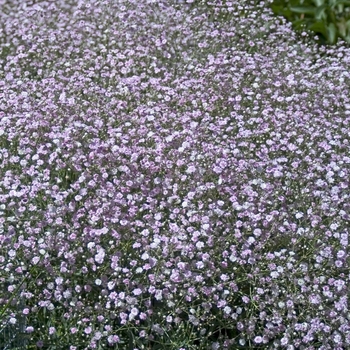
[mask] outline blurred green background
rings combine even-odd
[[[304,31],[308,30],[314,33],[319,38],[317,42],[322,45],[334,45],[341,39],[345,41],[347,47],[350,43],[350,0],[274,0],[270,6],[275,15],[282,15],[293,24],[293,28],[297,31]]]
[[[350,47],[350,0],[270,0],[269,6],[276,16],[282,16],[292,23],[293,29],[298,32],[310,31],[312,37],[316,37],[315,42],[320,45],[332,46],[336,44],[341,40],[343,45]],[[213,3],[218,3],[212,0],[182,0],[182,2],[187,2],[190,7],[198,6],[201,3],[205,3],[210,10]],[[224,7],[230,7],[231,0],[222,0],[218,2]],[[219,17],[224,20],[228,13],[224,11]],[[257,5],[261,4],[261,0],[254,0]]]

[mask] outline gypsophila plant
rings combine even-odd
[[[285,19],[275,17],[264,1],[219,1],[193,6],[172,0],[48,1],[0,1],[0,325],[25,325],[26,349],[167,349],[171,350],[214,349],[347,349],[350,345],[350,316],[348,308],[349,261],[349,120],[349,50],[338,45],[331,49],[315,45],[306,32],[301,42]],[[0,332],[0,345],[7,341]]]

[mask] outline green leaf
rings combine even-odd
[[[349,4],[350,2],[349,0],[330,0],[330,3],[331,7],[337,6],[341,4]]]
[[[327,37],[327,29],[325,23],[321,21],[317,21],[307,28],[316,33],[320,33],[325,37]]]
[[[336,12],[340,13],[343,13],[344,7],[344,5],[349,5],[350,5],[350,1],[348,0],[338,0],[340,1],[335,1],[335,2],[330,4],[330,6],[332,9],[336,9],[334,8],[338,7],[338,11]],[[345,6],[346,7],[348,6]]]
[[[313,0],[313,1],[317,7],[323,6],[325,2],[325,0]]]
[[[292,6],[294,7],[290,7],[290,10],[295,13],[306,14],[308,14],[315,15],[316,9],[315,7],[296,7]]]
[[[341,36],[344,37],[346,36],[347,29],[346,24],[346,22],[344,18],[342,18],[337,24],[338,30]]]
[[[318,20],[325,20],[327,19],[327,15],[326,10],[328,7],[327,5],[323,5],[323,6],[318,7],[315,12],[315,19]]]
[[[337,36],[337,29],[334,23],[330,23],[327,27],[327,37],[330,43],[333,44],[336,42]]]
[[[332,8],[334,9],[337,5],[337,12],[341,14],[343,13],[344,9],[344,8],[343,4],[337,4]]]
[[[272,5],[271,7],[275,15],[280,16],[282,16],[286,18],[290,21],[293,19],[293,15],[289,9],[282,6],[276,6]]]

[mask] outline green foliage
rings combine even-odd
[[[294,29],[301,32],[306,30],[314,32],[319,37],[319,44],[324,45],[332,45],[336,44],[339,38],[343,39],[345,42],[350,43],[350,0],[274,0],[270,6],[275,15],[279,15],[283,16],[293,24]]]
[[[294,30],[300,33],[306,31],[312,32],[318,37],[314,38],[319,45],[335,45],[341,39],[350,45],[350,0],[273,0],[269,6],[273,11],[276,16],[282,16],[292,23]],[[229,9],[230,2],[223,0],[219,3],[220,12],[212,12],[214,2],[209,0],[195,0],[185,5],[192,9],[204,5],[211,14],[210,17],[217,21],[225,21],[232,17],[232,13]],[[259,0],[255,0],[256,5],[262,2]]]

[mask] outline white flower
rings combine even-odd
[[[190,166],[186,169],[186,173],[192,174],[193,173],[197,170],[196,169],[193,165],[191,166]]]
[[[225,314],[230,314],[232,310],[231,307],[227,306],[226,305],[224,309],[223,309]]]
[[[196,244],[196,248],[200,250],[201,249],[206,245],[202,242],[200,241],[199,240]]]
[[[131,314],[135,316],[137,316],[139,312],[139,310],[138,309],[134,307],[134,308],[131,309]]]
[[[106,255],[104,250],[102,249],[95,255],[94,259],[95,258],[96,263],[101,264],[103,263],[105,255]]]
[[[33,265],[35,265],[40,261],[40,257],[33,257],[32,261]]]
[[[115,286],[115,282],[111,281],[109,282],[108,282],[107,286],[109,290],[112,290]]]
[[[8,255],[11,257],[17,256],[16,255],[16,251],[12,249],[8,251]]]
[[[59,98],[60,102],[65,102],[66,100],[66,94],[64,91],[60,94]]]
[[[95,243],[93,242],[89,242],[87,245],[88,249],[91,249],[95,247]]]
[[[270,274],[271,277],[274,278],[278,278],[279,277],[279,273],[276,271],[272,271]]]

